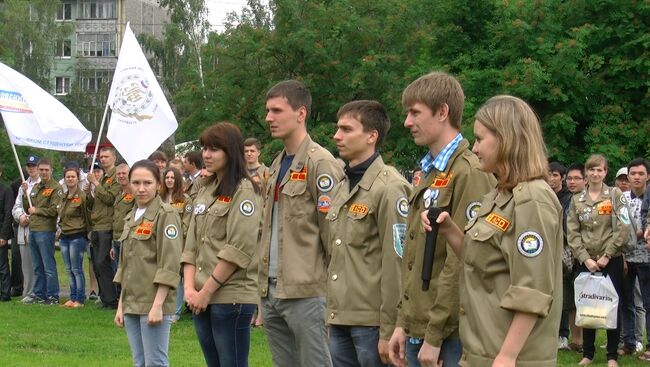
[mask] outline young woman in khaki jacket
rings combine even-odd
[[[135,366],[169,366],[168,355],[169,333],[175,306],[176,293],[174,288],[179,284],[180,258],[183,238],[180,218],[177,211],[171,205],[163,203],[157,191],[161,183],[160,174],[153,162],[146,160],[135,162],[129,173],[129,181],[136,204],[126,220],[122,235],[119,267],[113,281],[121,284],[121,293],[114,321],[117,326],[126,328]]]

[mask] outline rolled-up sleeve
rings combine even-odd
[[[259,230],[262,216],[261,197],[255,193],[250,183],[236,192],[233,198],[231,207],[228,214],[226,234],[226,243],[217,255],[218,258],[232,263],[241,268],[245,269],[249,266],[256,251],[259,237]]]
[[[180,265],[181,249],[183,245],[182,226],[179,214],[174,210],[168,212],[164,211],[161,213],[157,223],[157,235],[156,242],[157,252],[156,257],[157,263],[157,267],[153,282],[157,284],[167,285],[171,288],[176,288],[180,281]]]
[[[502,251],[507,255],[511,283],[501,299],[500,307],[515,312],[531,313],[543,317],[547,316],[550,310],[553,299],[554,288],[561,285],[554,284],[555,277],[548,275],[556,272],[556,265],[561,259],[563,244],[560,211],[553,206],[552,202],[546,202],[543,195],[536,200],[531,200],[515,206],[514,242],[509,240],[502,244]]]

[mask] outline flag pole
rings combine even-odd
[[[9,137],[9,138],[12,149],[18,168],[22,181],[23,182],[27,181],[26,180],[19,159],[15,146],[10,136]],[[33,207],[30,195],[29,196],[27,192],[22,193],[26,196],[30,207]],[[7,130],[7,134],[9,135],[9,132]]]
[[[91,164],[88,172],[92,174],[94,165],[96,161],[96,158],[100,143],[106,118],[109,105],[108,101],[107,101],[100,126],[96,145],[95,146]]]

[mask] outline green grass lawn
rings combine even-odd
[[[100,309],[91,300],[84,308],[72,310],[56,306],[34,305],[22,305],[17,297],[11,302],[0,303],[0,329],[2,333],[0,339],[0,366],[131,366],[131,356],[125,331],[113,325],[114,312]],[[198,366],[205,365],[190,316],[184,314],[182,319],[172,326],[169,355],[171,366]],[[263,330],[258,328],[252,330],[249,362],[251,367],[262,367],[271,366],[271,359]],[[560,352],[558,358],[558,366],[575,366],[582,356],[574,352]],[[61,290],[68,294],[68,281],[59,252],[56,253]],[[634,357],[625,357],[618,360],[622,366],[650,366],[650,364],[639,360]],[[596,357],[592,365],[606,366],[605,351],[597,346]],[[603,344],[605,332],[598,332],[597,345]],[[540,348],[555,348],[555,345],[540,346]]]

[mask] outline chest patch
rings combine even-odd
[[[134,197],[130,194],[125,194],[123,198],[123,201],[127,203],[129,203],[133,201],[134,199]]]
[[[369,207],[363,204],[358,204],[356,203],[351,206],[350,207],[349,212],[354,214],[363,215],[368,213],[369,211]]]
[[[51,196],[52,192],[53,194],[53,189],[49,188],[47,188],[42,191],[43,196],[47,197]]]
[[[305,167],[303,167],[301,171],[297,172],[291,172],[290,176],[290,180],[293,181],[305,181],[307,177],[307,168]]]
[[[112,177],[108,177],[105,181],[105,184],[110,185],[113,183],[113,179]]]
[[[231,198],[231,197],[220,195],[218,197],[217,195],[216,201],[222,203],[230,203],[232,199]]]
[[[598,214],[601,215],[611,215],[612,213],[612,204],[611,200],[607,200],[602,202],[597,205]]]
[[[79,197],[74,197],[69,201],[73,204],[80,204],[81,202],[81,198]]]
[[[506,219],[494,213],[490,213],[486,218],[486,222],[501,230],[505,232],[509,227],[511,223]]]
[[[136,227],[135,234],[138,235],[150,235],[152,232],[153,222],[148,221],[144,221]]]

